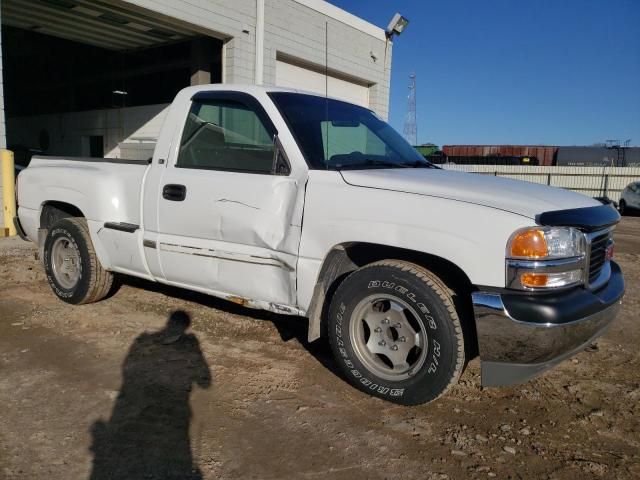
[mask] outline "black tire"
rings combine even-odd
[[[331,301],[328,320],[328,336],[330,345],[339,367],[352,385],[367,393],[398,404],[413,405],[429,402],[441,396],[458,381],[465,364],[465,351],[462,327],[449,290],[436,275],[422,267],[405,261],[385,260],[367,265],[349,275],[338,288]],[[423,326],[425,333],[422,342],[427,348],[417,350],[415,345],[409,353],[409,357],[420,358],[404,373],[407,378],[385,378],[384,368],[396,368],[392,361],[385,361],[385,352],[373,354],[364,350],[362,345],[367,339],[365,331],[369,330],[369,341],[374,334],[366,320],[357,317],[363,306],[377,295],[383,296],[382,303],[370,302],[375,310],[372,317],[388,324],[388,320],[378,316],[380,311],[385,316],[385,303],[387,298],[397,306],[408,308],[401,311],[413,326]],[[398,340],[406,342],[405,337],[398,338],[399,329],[395,332],[388,326],[385,334],[384,327],[375,329],[375,341],[385,335],[390,339],[388,348],[397,350]],[[358,335],[358,322],[365,323]],[[381,340],[377,345],[385,344],[384,349],[388,345]],[[393,370],[389,375],[399,375]]]
[[[70,304],[84,304],[98,301],[106,297],[112,289],[114,277],[112,273],[105,270],[101,265],[96,255],[90,236],[86,220],[82,218],[75,217],[59,220],[49,229],[44,246],[43,261],[46,275],[51,288],[58,298]],[[75,281],[67,279],[68,283],[73,282],[73,285],[65,284],[58,277],[62,275],[55,272],[52,249],[57,242],[62,242],[71,249],[76,249],[79,255],[79,261],[76,268],[79,272]]]
[[[627,212],[627,208],[625,200],[620,200],[618,209],[621,216],[626,214]]]

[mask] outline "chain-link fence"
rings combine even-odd
[[[446,169],[498,176],[558,187],[575,191],[591,197],[607,197],[616,202],[620,200],[620,194],[629,183],[640,180],[640,167],[565,167],[543,166],[469,165],[443,164],[438,166]]]

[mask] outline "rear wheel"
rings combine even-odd
[[[373,263],[358,270],[345,279],[333,297],[329,312],[329,341],[339,365],[349,382],[364,392],[401,404],[418,404],[436,399],[457,382],[464,365],[464,343],[461,325],[449,291],[442,281],[431,272],[417,265],[405,261],[388,260]]]
[[[113,274],[102,267],[95,253],[85,218],[64,218],[57,222],[50,228],[45,241],[43,259],[46,276],[53,291],[61,300],[73,304],[81,304],[94,302],[100,300],[108,295],[113,285]]]

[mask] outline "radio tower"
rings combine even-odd
[[[408,108],[403,131],[405,139],[413,146],[417,146],[417,132],[416,109],[416,81],[415,83],[416,76],[413,72],[410,76],[408,100]]]

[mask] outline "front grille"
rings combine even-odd
[[[589,270],[589,284],[593,283],[599,276],[606,262],[606,251],[610,236],[610,232],[606,232],[593,238],[591,244]]]

